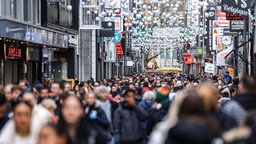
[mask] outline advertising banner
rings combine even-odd
[[[116,44],[110,41],[108,43],[108,47],[107,51],[108,49],[107,55],[106,62],[116,62],[116,47],[115,49]]]
[[[231,20],[230,25],[230,31],[233,32],[243,32],[244,30],[244,20]]]
[[[223,12],[236,15],[238,16],[242,16],[247,17],[249,13],[248,14],[248,9],[250,9],[250,6],[251,0],[221,0],[221,2],[222,12]]]
[[[223,42],[225,41],[225,43],[229,43],[229,45],[227,45],[225,50],[223,50],[217,54],[216,63],[217,66],[231,66],[233,61],[233,58],[231,53],[227,58],[225,58],[227,55],[228,54],[233,50],[234,44],[233,44],[234,42],[232,36],[225,36],[224,35]],[[230,37],[231,40],[227,40],[230,39],[227,37]],[[227,42],[230,41],[232,42]]]
[[[214,64],[210,63],[205,63],[205,72],[208,73],[214,73],[215,72],[215,68]]]
[[[207,25],[206,30],[208,32],[207,35],[207,39],[205,39],[206,46],[206,50],[207,52],[211,50],[213,50],[212,47],[212,23],[213,25],[212,21],[215,20],[216,14],[214,10],[206,10],[206,14],[207,12],[209,16],[205,18],[207,19],[206,24]]]

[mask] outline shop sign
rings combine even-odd
[[[205,72],[208,73],[214,73],[215,69],[215,68],[214,64],[210,63],[205,63]]]
[[[9,47],[8,49],[7,47],[7,57],[18,58],[22,58],[22,48]]]
[[[212,50],[212,25],[213,25],[212,21],[215,20],[216,14],[214,10],[206,10],[206,12],[210,15],[205,19],[207,19],[206,24],[207,25],[206,30],[208,32],[207,35],[207,39],[205,39],[206,43],[206,51],[208,51]]]
[[[251,0],[222,0],[221,3],[222,12],[223,12],[236,15],[241,16],[247,17],[248,15],[248,9],[250,9],[250,6]]]
[[[191,54],[189,53],[183,53],[184,62],[186,65],[191,64],[193,63],[193,59]]]
[[[243,20],[244,18],[245,17],[235,15],[233,14],[228,14],[227,12],[226,17],[226,19],[229,20]]]
[[[231,20],[230,25],[230,31],[233,32],[243,32],[244,30],[244,20]]]
[[[217,21],[218,20],[213,21],[213,26],[214,26],[217,27],[215,26],[225,27],[229,27],[230,25],[230,21],[228,20],[220,19]]]
[[[122,33],[120,31],[116,30],[115,32],[115,36],[110,38],[110,40],[114,43],[120,42],[122,39]]]
[[[218,16],[219,17],[225,17],[226,15],[226,13],[222,12],[221,7],[222,6],[217,6]]]
[[[108,43],[107,54],[106,58],[106,62],[116,62],[116,52],[115,49],[116,51],[115,45],[116,44],[110,41]]]
[[[233,45],[229,45],[228,48],[218,53],[217,56],[216,65],[219,66],[228,66],[232,65],[232,59],[233,61],[232,57],[231,53],[227,58],[225,58],[227,55],[228,54],[233,50]]]
[[[24,41],[32,42],[32,43],[45,45],[54,47],[67,48],[68,48],[68,41],[69,37],[67,34],[55,31],[50,30],[45,28],[40,27],[36,27],[28,25],[26,25],[22,23],[15,22],[7,20],[0,20],[0,26],[2,29],[0,30],[0,34],[2,37]]]
[[[27,60],[32,61],[39,61],[39,49],[37,48],[28,47],[27,49],[26,58]]]

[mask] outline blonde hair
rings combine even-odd
[[[42,106],[48,110],[53,110],[57,109],[57,106],[55,102],[51,99],[44,99],[41,103]]]
[[[214,112],[218,110],[218,98],[219,92],[215,85],[213,83],[209,82],[206,82],[204,83],[198,87],[198,90],[197,88],[200,97],[202,98],[207,112]]]

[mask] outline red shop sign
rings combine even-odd
[[[22,49],[20,48],[9,47],[8,49],[7,47],[7,57],[21,58],[22,56]]]

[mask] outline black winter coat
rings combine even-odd
[[[208,127],[207,126],[195,121],[187,120],[183,120],[179,122],[173,127],[169,130],[168,137],[166,143],[167,144],[211,144],[214,138],[217,138],[218,136],[213,130]]]
[[[142,139],[143,138],[143,134],[141,129],[140,126],[140,121],[145,120],[147,117],[147,112],[140,107],[138,106],[133,107],[129,107],[126,103],[122,103],[116,110],[114,114],[114,134],[116,142],[134,142]]]

